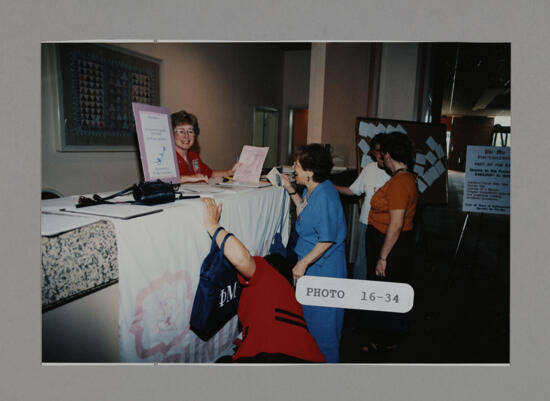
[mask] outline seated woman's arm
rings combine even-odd
[[[241,163],[235,163],[231,169],[225,170],[213,170],[212,173],[211,178],[222,178],[228,176],[233,176],[235,172],[240,164]]]
[[[232,236],[225,242],[224,254],[227,258],[245,279],[250,279],[254,274],[256,267],[255,262],[250,253],[238,238]],[[211,198],[202,198],[203,208],[203,223],[211,237],[219,227],[219,221],[222,210],[222,204],[217,205],[215,201]],[[221,229],[216,238],[216,241],[219,247],[228,232],[224,229]]]
[[[404,223],[405,213],[405,209],[394,209],[389,211],[390,217],[390,221],[383,244],[380,251],[379,258],[376,265],[375,274],[379,276],[385,277],[385,272],[387,264],[387,258],[398,239]]]
[[[180,182],[181,184],[188,183],[200,182],[204,182],[208,183],[208,178],[206,175],[200,174],[196,174],[192,175],[182,175],[180,178]]]

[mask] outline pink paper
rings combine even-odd
[[[261,172],[269,147],[257,147],[244,145],[239,160],[240,165],[237,169],[233,177],[234,181],[246,183],[259,183]]]

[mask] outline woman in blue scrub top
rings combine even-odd
[[[333,166],[331,154],[323,145],[317,144],[302,145],[297,149],[294,164],[296,183],[306,187],[302,195],[298,194],[287,177],[283,176],[283,184],[297,208],[296,231],[298,235],[295,251],[299,260],[293,269],[294,281],[305,275],[346,278],[347,274],[345,253],[346,223],[339,195],[333,184],[328,178]],[[339,346],[345,309],[303,305],[303,312],[308,328],[328,362],[333,363],[339,362]]]

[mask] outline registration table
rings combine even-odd
[[[59,212],[63,205],[74,204],[76,197],[43,201],[42,276],[43,328],[43,362],[118,362],[147,363],[214,362],[219,356],[232,353],[233,342],[238,335],[237,317],[232,318],[210,341],[201,341],[189,328],[189,321],[202,261],[209,251],[211,240],[202,223],[202,205],[199,199],[186,199],[167,204],[152,206],[160,212],[127,219],[85,216]],[[282,232],[284,242],[288,241],[289,229],[288,212],[289,200],[283,188],[270,187],[246,188],[237,187],[200,196],[210,196],[223,206],[220,224],[239,238],[254,256],[267,254],[275,233],[280,229],[283,199],[285,203]],[[44,233],[44,225],[51,226],[64,220],[75,221],[74,227],[60,233]]]

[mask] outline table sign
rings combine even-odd
[[[154,181],[158,179],[167,182],[178,184],[180,183],[180,177],[175,149],[175,145],[172,130],[170,113],[167,108],[137,103],[132,103],[138,138],[140,153],[140,157],[144,174],[145,181]]]

